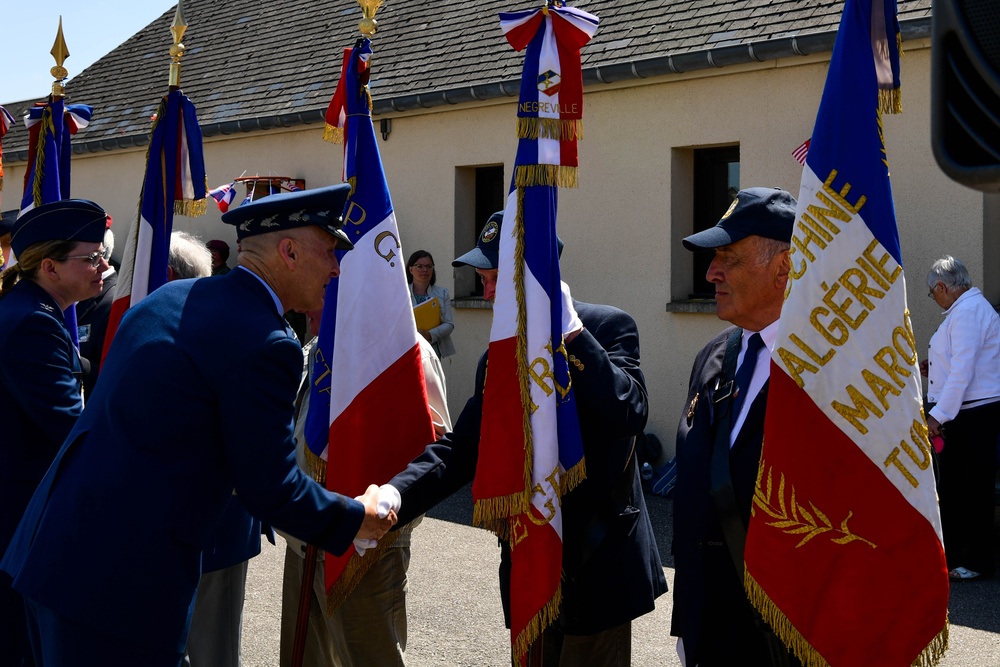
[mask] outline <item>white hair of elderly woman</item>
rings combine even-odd
[[[179,279],[198,278],[210,276],[212,271],[211,262],[211,253],[202,241],[194,235],[180,231],[174,231],[171,235],[168,264],[173,273],[172,279]]]

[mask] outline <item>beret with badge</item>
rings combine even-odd
[[[230,210],[222,216],[222,222],[236,226],[238,240],[266,233],[315,225],[338,239],[337,250],[351,250],[354,246],[343,229],[342,215],[351,187],[345,183],[316,189],[270,195]]]
[[[15,221],[11,229],[11,248],[16,256],[20,256],[27,248],[38,243],[57,240],[96,243],[103,242],[110,216],[99,205],[89,200],[77,199],[67,199],[48,203],[32,208]]]
[[[696,251],[713,249],[734,243],[750,236],[757,236],[787,242],[791,239],[796,213],[797,201],[787,192],[777,188],[755,187],[739,191],[730,208],[715,226],[684,238],[683,243],[688,250]]]

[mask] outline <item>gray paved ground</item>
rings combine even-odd
[[[409,634],[408,663],[412,667],[449,666],[449,667],[509,666],[509,637],[504,629],[496,576],[499,554],[494,536],[471,526],[471,498],[466,490],[435,509],[414,533],[408,599]],[[942,667],[1000,667],[1000,579],[953,584],[950,608],[951,646]],[[277,665],[281,575],[284,546],[279,540],[279,547],[265,545],[263,553],[251,562],[244,623],[244,667],[271,667]],[[657,610],[633,623],[633,665],[678,667],[673,640],[669,635],[670,593],[659,599]],[[670,536],[670,501],[655,497],[647,497],[668,581],[672,585],[673,569],[668,551]]]

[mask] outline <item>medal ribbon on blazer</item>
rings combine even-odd
[[[328,283],[306,424],[306,439],[310,461],[328,488],[349,496],[361,495],[370,483],[384,484],[436,439],[427,400],[420,349],[405,270],[405,257],[372,122],[368,83],[372,53],[371,41],[367,37],[345,53],[344,68],[330,108],[343,105],[334,115],[340,119],[344,148],[344,175],[352,187],[344,212],[344,230],[356,247],[350,251],[337,251],[342,273]],[[385,535],[373,551],[360,558],[352,545],[343,556],[325,555],[327,602],[331,612],[345,599],[384,550],[392,546],[396,533]]]
[[[598,18],[573,8],[548,6],[540,10],[500,15],[503,30],[516,51],[527,47],[518,112],[518,151],[501,229],[499,271],[489,349],[479,456],[473,489],[475,523],[490,529],[507,542],[511,552],[511,637],[513,662],[523,664],[530,646],[558,616],[561,599],[562,535],[561,498],[585,478],[585,464],[566,351],[563,342],[562,299],[556,231],[558,186],[576,186],[577,146],[582,120],[582,79],[579,50],[596,32]]]
[[[805,665],[935,665],[942,658],[948,641],[947,609],[949,588],[927,428],[922,409],[917,346],[910,320],[882,126],[882,112],[899,111],[899,31],[894,0],[847,0],[804,168],[790,253],[790,279],[772,357],[763,447],[745,553],[745,583],[749,597],[771,627]]]

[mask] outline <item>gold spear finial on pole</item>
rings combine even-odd
[[[64,82],[68,75],[68,70],[63,67],[63,63],[70,54],[64,38],[61,16],[60,16],[57,34],[52,48],[50,52],[57,64],[50,69],[50,73],[55,79],[52,85],[52,96],[61,97],[65,95],[65,89]]]
[[[364,18],[359,24],[359,29],[362,35],[370,39],[374,36],[378,24],[375,18],[375,14],[385,1],[383,0],[357,0],[363,11]]]
[[[173,38],[174,43],[170,50],[172,61],[170,68],[170,73],[169,86],[172,88],[180,88],[181,64],[180,59],[184,55],[185,47],[181,41],[188,26],[184,18],[182,8],[182,2],[179,0],[177,6],[173,23],[170,28]]]

